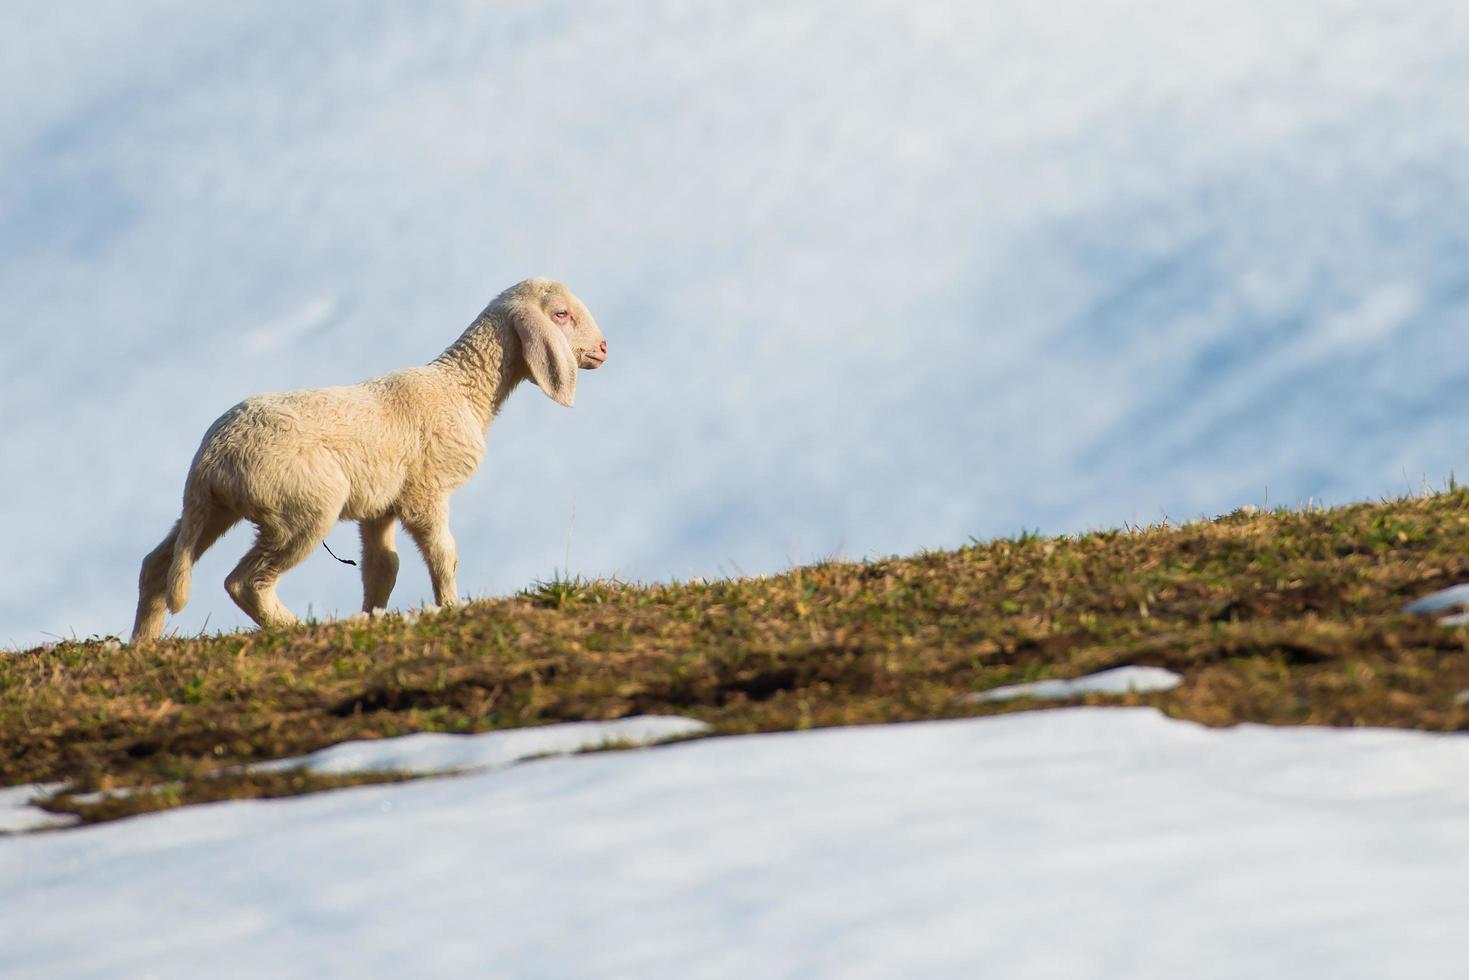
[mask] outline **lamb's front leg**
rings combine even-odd
[[[456,584],[457,566],[457,552],[455,542],[448,528],[448,502],[445,498],[419,513],[403,513],[401,520],[423,555],[428,568],[436,604],[442,606],[455,605],[458,601]]]
[[[394,544],[394,530],[396,517],[390,514],[383,517],[359,522],[362,544],[362,565],[361,570],[364,589],[363,611],[370,614],[376,609],[385,609],[396,581],[400,563]]]

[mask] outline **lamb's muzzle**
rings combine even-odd
[[[161,637],[166,610],[177,613],[187,602],[192,563],[235,523],[246,519],[258,528],[255,543],[226,579],[226,590],[259,626],[287,625],[297,620],[275,594],[279,577],[318,547],[337,520],[356,520],[361,528],[364,612],[386,607],[400,565],[392,538],[400,522],[424,555],[438,605],[456,603],[457,550],[448,528],[448,496],[471,476],[483,459],[486,431],[512,390],[528,378],[561,405],[573,404],[578,369],[598,369],[607,359],[607,344],[589,310],[563,284],[536,277],[503,291],[439,357],[429,364],[383,375],[355,385],[257,395],[231,408],[208,429],[186,477],[182,516],[162,542],[144,559],[139,578],[139,600],[132,638],[134,642]]]

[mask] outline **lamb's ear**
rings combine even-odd
[[[512,308],[511,319],[521,341],[524,359],[533,380],[546,394],[559,404],[569,406],[573,405],[577,371],[577,359],[566,336],[537,305],[531,302],[519,302]]]

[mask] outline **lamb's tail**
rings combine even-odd
[[[178,614],[188,602],[193,561],[196,556],[199,539],[210,511],[207,491],[201,488],[192,479],[186,482],[183,509],[167,579],[166,605],[170,613]]]

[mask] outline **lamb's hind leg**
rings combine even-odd
[[[257,540],[226,579],[226,589],[239,607],[261,627],[283,626],[297,623],[298,619],[279,599],[276,593],[277,582],[284,573],[304,560],[326,537],[335,519],[336,511],[328,515],[322,515],[303,527],[286,528],[276,525],[258,525]]]
[[[162,636],[166,612],[165,594],[167,587],[167,577],[179,531],[179,522],[175,522],[173,528],[165,537],[143,560],[139,576],[139,599],[131,638],[132,642],[157,639]]]
[[[179,532],[179,521],[159,545],[144,558],[139,577],[139,600],[131,640],[135,642],[160,638],[162,634],[166,611],[167,578]],[[221,508],[212,514],[200,534],[194,552],[194,558],[200,556],[240,519]]]

